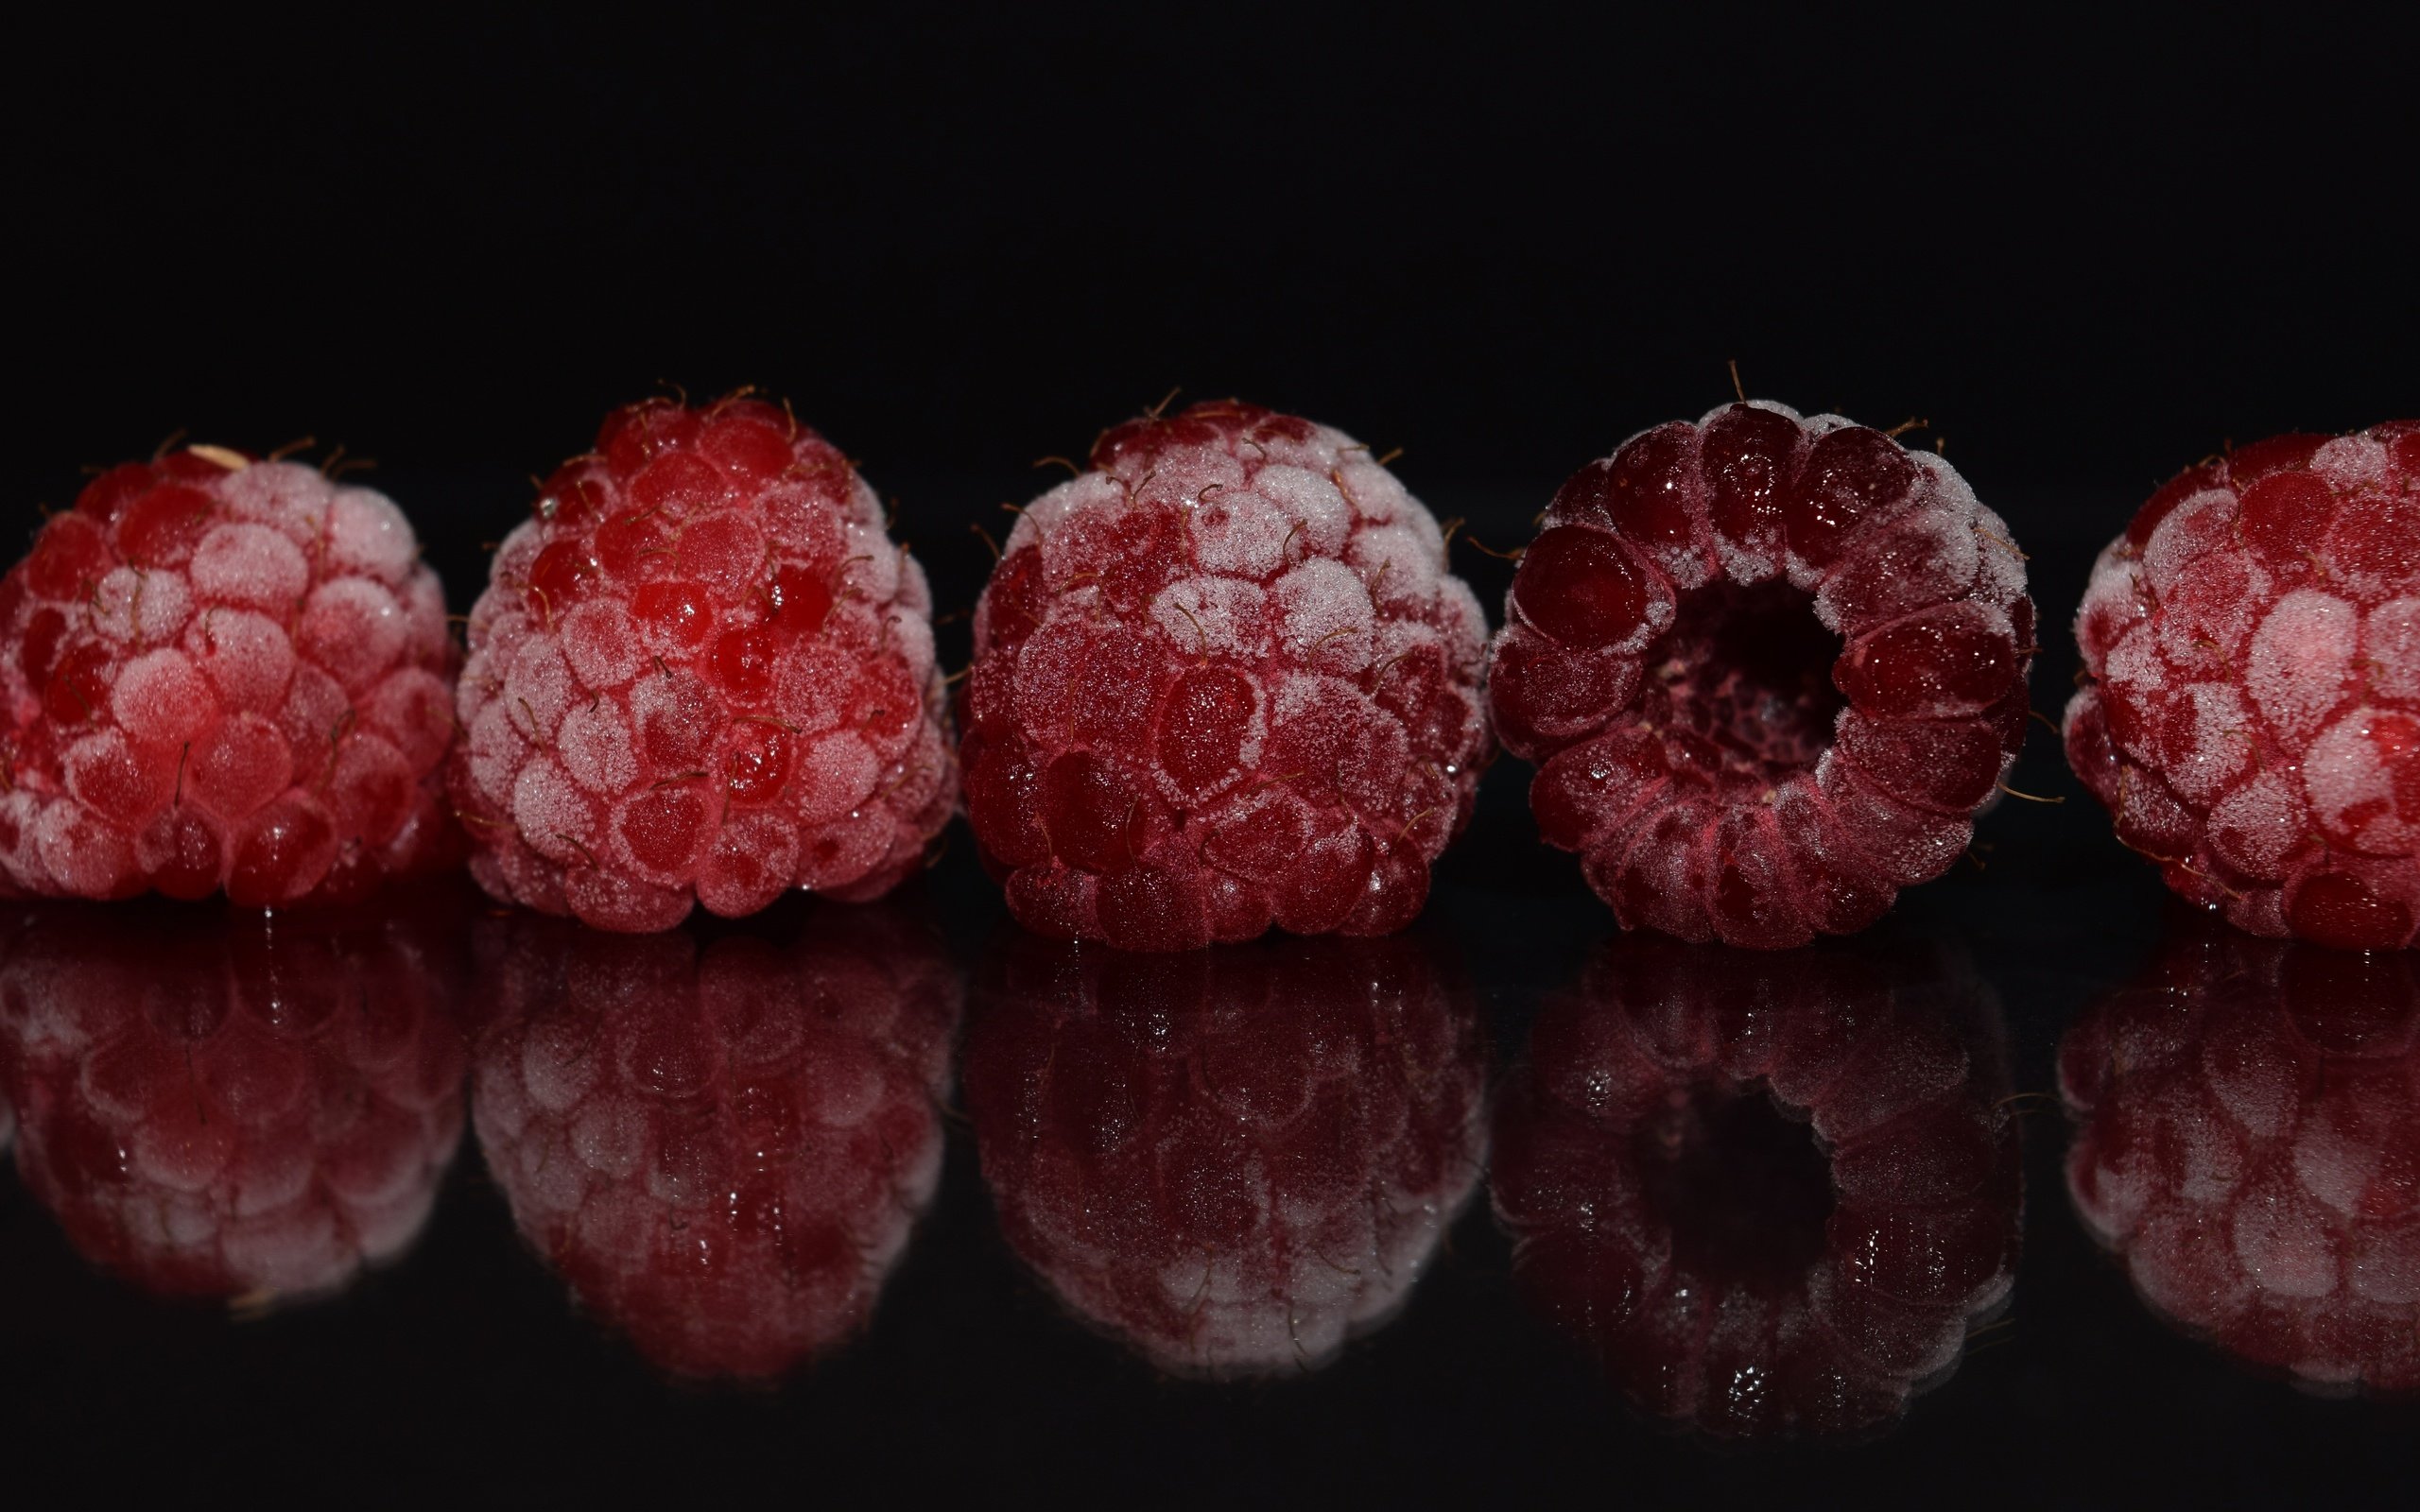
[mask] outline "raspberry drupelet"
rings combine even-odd
[[[1899,888],[1937,877],[1960,857],[2022,742],[2034,627],[2022,558],[2004,525],[1943,459],[1832,415],[1808,416],[1759,400],[1646,430],[1564,483],[1522,558],[1490,662],[1489,708],[1505,748],[1541,764],[1530,798],[1545,839],[1582,855],[1585,875],[1625,927],[1651,927],[1686,939],[1777,949],[1863,928],[1887,910]]]
[[[2420,421],[2402,421],[2346,437],[2282,436],[2196,464],[2161,488],[2098,560],[2076,624],[2085,677],[2065,713],[2066,752],[2077,774],[2112,813],[2118,839],[2158,863],[2170,889],[2250,932],[2345,948],[2407,947],[2420,932]]]
[[[776,405],[733,397],[698,408],[662,398],[626,406],[606,419],[593,453],[569,460],[543,487],[533,513],[498,549],[490,585],[473,611],[458,708],[465,736],[453,788],[474,847],[473,872],[493,896],[612,930],[667,929],[699,903],[728,918],[753,913],[793,886],[856,902],[881,895],[915,868],[956,803],[956,774],[922,568],[888,537],[875,496],[840,452]]]
[[[1469,589],[1449,572],[1437,522],[1366,449],[1332,428],[1228,400],[1120,424],[1095,442],[1089,470],[1023,509],[976,614],[976,661],[964,691],[968,814],[983,857],[1019,922],[1041,934],[1159,952],[1253,938],[1274,925],[1296,934],[1381,935],[1406,925],[1426,902],[1429,867],[1466,820],[1490,747],[1478,699],[1485,621]]]
[[[437,865],[459,854],[442,797],[442,762],[454,739],[451,679],[458,658],[447,632],[441,591],[401,511],[377,491],[338,483],[310,467],[199,445],[106,471],[42,528],[31,554],[0,582],[0,886],[40,895],[119,900],[150,890],[192,900],[219,891],[245,906],[358,899],[387,876]]]

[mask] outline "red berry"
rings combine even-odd
[[[956,981],[928,932],[887,910],[821,911],[781,939],[730,935],[703,947],[687,932],[627,940],[525,916],[498,919],[480,937],[493,1015],[475,1055],[475,1120],[481,1147],[525,1236],[591,1311],[628,1334],[644,1355],[676,1375],[773,1378],[861,1328],[938,1178],[942,1141],[938,1114],[959,1008]]]
[[[1186,956],[1121,954],[1021,936],[997,950],[984,971],[962,1077],[984,1175],[1010,1244],[1072,1310],[1172,1372],[1222,1376],[1316,1368],[1401,1309],[1478,1178],[1482,1152],[1483,1051],[1470,993],[1416,939],[1276,941]]]
[[[964,694],[968,814],[983,854],[1020,922],[1040,933],[1159,952],[1254,937],[1274,924],[1296,934],[1384,934],[1408,924],[1426,902],[1429,867],[1466,820],[1489,744],[1477,699],[1485,622],[1468,589],[1449,572],[1437,523],[1360,444],[1311,422],[1229,400],[1118,426],[1095,444],[1092,471],[1043,495],[1023,511],[977,613],[975,663]]]
[[[243,1302],[323,1295],[401,1254],[424,1227],[461,1134],[465,1053],[446,1004],[460,983],[448,964],[459,914],[443,896],[380,910],[270,919],[160,905],[103,912],[79,904],[33,905],[0,928],[0,1105],[13,1104],[23,1123],[17,1161],[27,1185],[92,1262],[153,1293]]]
[[[50,896],[123,899],[150,889],[191,900],[219,891],[249,906],[357,898],[387,875],[436,867],[459,853],[442,798],[442,762],[453,742],[454,651],[438,580],[422,562],[409,523],[383,495],[334,482],[310,468],[204,447],[112,470],[88,487],[74,510],[48,520],[28,557],[0,582],[0,886]]]
[[[1841,420],[1756,402],[1648,430],[1566,481],[1524,556],[1490,660],[1489,709],[1507,749],[1541,764],[1530,799],[1546,840],[1582,856],[1586,877],[1625,926],[1776,949],[1862,928],[1888,908],[1898,888],[1936,877],[1960,856],[2021,741],[2033,623],[2021,559],[2004,526],[1943,460]]]
[[[669,928],[698,902],[726,917],[752,914],[794,886],[857,901],[881,895],[914,868],[956,803],[957,780],[921,567],[888,538],[874,494],[836,449],[780,407],[732,398],[699,409],[655,399],[608,416],[594,453],[568,462],[545,485],[533,517],[505,541],[473,617],[458,711],[467,738],[454,765],[453,789],[474,841],[473,872],[494,897],[622,932]]]
[[[2021,1178],[2017,1127],[2005,1101],[2004,1032],[1988,992],[1967,972],[1930,959],[1807,952],[1769,957],[1626,936],[1591,965],[1577,989],[1548,1003],[1533,1029],[1529,1056],[1498,1100],[1491,1182],[1497,1215],[1513,1239],[1515,1277],[1537,1310],[1598,1356],[1616,1384],[1640,1409],[1719,1438],[1869,1432],[1896,1421],[1912,1394],[1953,1369],[1971,1327],[2009,1293],[2018,1237]]]
[[[2118,839],[2157,862],[2173,891],[2257,935],[2296,936],[2339,948],[2403,947],[2420,939],[2420,421],[2402,421],[2342,438],[2285,436],[2196,465],[2161,489],[2097,561],[2076,626],[2086,678],[2066,712],[2066,750],[2077,774],[2112,812]]]
[[[2067,1033],[2059,1053],[2062,1091],[2080,1125],[2067,1160],[2068,1190],[2086,1224],[2121,1258],[2144,1300],[2173,1324],[2252,1364],[2321,1388],[2420,1392],[2420,984],[2405,953],[2343,953],[2202,928],[2179,930],[2140,982],[2098,1005]]]

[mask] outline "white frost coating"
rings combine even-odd
[[[297,545],[309,551],[320,541],[332,486],[315,468],[296,462],[258,462],[231,474],[218,485],[221,498],[241,515],[257,512]]]
[[[520,772],[512,793],[512,816],[526,842],[535,850],[563,865],[593,864],[597,844],[596,809],[556,762],[542,755]]]
[[[2193,713],[2192,747],[2181,762],[2171,760],[2163,766],[2162,775],[2180,796],[2198,805],[2208,805],[2242,775],[2251,763],[2254,745],[2251,713],[2234,686],[2220,681],[2192,684],[2183,691]]]
[[[2313,814],[2335,834],[2348,837],[2358,849],[2373,853],[2406,853],[2420,844],[2420,815],[2402,815],[2397,812],[2394,775],[2378,742],[2404,733],[2400,728],[2380,729],[2381,710],[2360,707],[2334,722],[2313,742],[2303,764],[2303,779]],[[2391,716],[2399,728],[2408,722],[2408,716]]]
[[[2232,791],[2211,808],[2207,831],[2213,850],[2228,865],[2251,877],[2264,881],[2278,881],[2285,856],[2303,836],[2307,819],[2305,808],[2290,780],[2281,773],[2267,770]]]
[[[279,708],[295,667],[291,642],[282,627],[257,612],[205,607],[189,624],[182,644],[230,707],[266,713]]]
[[[1774,413],[1804,424],[1806,420],[1793,407],[1778,402],[1759,399],[1751,399],[1743,402],[1747,407]],[[1700,417],[1697,423],[1701,429],[1735,405],[1727,403],[1709,410]]]
[[[2096,559],[2078,612],[2079,627],[2100,619],[2114,625],[2148,618],[2149,609],[2136,589],[2135,558],[2122,553],[2122,538],[2104,548]]]
[[[2323,1297],[2337,1289],[2338,1266],[2327,1225],[2304,1194],[2285,1185],[2265,1183],[2245,1196],[2233,1213],[2230,1235],[2235,1255],[2261,1291],[2280,1296],[2311,1298]]]
[[[309,659],[334,675],[350,689],[364,690],[404,656],[409,627],[399,605],[389,590],[365,577],[343,577],[325,581],[311,593],[297,625],[298,648]]]
[[[418,558],[417,544],[411,527],[400,509],[382,493],[364,488],[338,489],[327,508],[323,540],[326,564],[335,571],[368,575],[395,587],[405,582]]]
[[[2238,513],[2237,499],[2230,490],[2213,489],[2197,493],[2174,507],[2160,523],[2143,548],[2141,558],[2144,573],[2155,594],[2166,596],[2196,559],[2212,549],[2229,546]]]
[[[1358,571],[1374,600],[1394,610],[1414,610],[1435,596],[1439,587],[1440,564],[1428,542],[1420,534],[1399,525],[1366,528],[1355,536],[1347,551],[1347,562]]]
[[[899,589],[901,550],[889,541],[878,520],[871,524],[851,520],[844,530],[844,567],[839,580],[848,588],[863,593],[878,602],[889,602]]]
[[[2294,743],[2306,742],[2342,696],[2355,649],[2360,612],[2348,602],[2311,589],[2287,594],[2271,611],[2254,636],[2245,681],[2256,707],[2285,739]]]
[[[1285,647],[1297,658],[1307,658],[1316,646],[1323,665],[1356,667],[1368,663],[1374,606],[1360,576],[1344,563],[1325,558],[1314,558],[1288,573],[1275,584],[1271,594],[1282,613]]]
[[[189,569],[194,587],[203,597],[233,605],[253,607],[280,615],[289,612],[309,583],[309,568],[302,548],[281,532],[265,524],[227,523],[211,528],[197,545]]]
[[[1152,603],[1152,621],[1182,655],[1230,656],[1247,660],[1258,659],[1267,649],[1267,595],[1255,583],[1233,577],[1197,577],[1179,580],[1163,591]]]
[[[2323,1100],[2295,1140],[2290,1154],[2295,1177],[2305,1192],[2342,1217],[2360,1219],[2365,1197],[2370,1194],[2382,1155],[2376,1134],[2361,1130],[2346,1131],[2334,1116],[2335,1105]]]
[[[2420,1302],[2420,1212],[2414,1212],[2399,1224],[2389,1226],[2369,1225],[2357,1234],[2352,1254],[2348,1258],[2348,1279],[2353,1293],[2370,1301],[2391,1307],[2408,1307]]]
[[[1236,490],[1215,493],[1194,510],[1190,526],[1197,563],[1206,572],[1259,579],[1272,577],[1283,568],[1290,543],[1298,529],[1297,518],[1255,492]]]
[[[2169,668],[2158,655],[2153,638],[2138,626],[2120,638],[2105,658],[2100,675],[2113,690],[2139,703],[2143,696],[2165,688]]]
[[[2362,646],[2369,689],[2380,698],[2420,703],[2420,595],[2392,599],[2370,610],[2363,625]]]
[[[577,692],[570,671],[557,646],[542,644],[529,647],[516,660],[507,679],[502,699],[525,735],[541,744],[549,742]]]
[[[1415,501],[1395,476],[1368,454],[1366,447],[1345,455],[1339,461],[1332,477],[1362,524],[1386,524],[1396,523],[1412,510]]]
[[[1302,524],[1301,539],[1293,549],[1296,556],[1308,552],[1331,556],[1341,550],[1353,524],[1352,509],[1333,481],[1323,473],[1294,466],[1270,466],[1261,468],[1253,477],[1253,491]]]
[[[608,699],[575,707],[566,715],[558,733],[556,748],[563,765],[576,782],[591,791],[605,795],[616,794],[638,779],[639,767],[631,733],[617,704]]]
[[[2386,443],[2366,436],[2340,436],[2325,442],[2314,453],[2308,465],[2309,471],[2340,493],[2385,489],[2390,480],[2393,460]]]
[[[467,759],[472,781],[481,796],[499,810],[510,808],[511,785],[529,747],[510,705],[502,700],[492,701],[473,718],[467,732]]]
[[[613,690],[632,679],[646,664],[637,629],[620,604],[605,600],[581,603],[562,616],[559,628],[562,645],[572,672],[585,687],[594,690]]]
[[[1971,534],[1977,541],[1979,593],[2007,603],[2023,596],[2027,588],[2025,562],[2005,522],[1994,511],[1978,504],[1974,506]]]
[[[191,740],[204,731],[218,714],[204,679],[187,657],[175,649],[161,649],[136,656],[123,666],[110,693],[111,711],[120,725],[134,736],[154,745],[173,746]]]
[[[93,589],[86,625],[100,638],[138,646],[170,641],[183,626],[191,610],[192,599],[182,576],[171,572],[151,572],[123,566],[111,570]]]
[[[1122,503],[1126,492],[1118,481],[1105,473],[1090,472],[1053,488],[1022,507],[1003,546],[1004,554],[1027,545],[1044,542],[1056,534],[1070,514],[1081,509]]]
[[[647,1126],[644,1113],[633,1099],[617,1091],[598,1095],[579,1109],[568,1131],[572,1149],[583,1165],[610,1178],[627,1178],[637,1172],[647,1145]]]
[[[855,734],[846,730],[830,733],[816,741],[794,766],[791,798],[798,821],[806,827],[829,823],[851,813],[873,792],[881,777],[880,763],[872,750]]]

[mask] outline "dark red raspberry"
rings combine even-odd
[[[1810,953],[1767,957],[1630,936],[1610,949],[1536,1022],[1528,1057],[1499,1100],[1492,1182],[1495,1211],[1515,1241],[1515,1274],[1537,1309],[1599,1356],[1619,1389],[1646,1412],[1718,1437],[1874,1432],[1897,1420],[1912,1393],[1946,1376],[1976,1322],[2009,1293],[2022,1197],[2018,1132],[2006,1104],[2003,1036],[1995,1004],[1970,973],[1931,959]]]
[[[245,1304],[330,1293],[401,1254],[424,1227],[461,1134],[465,1058],[460,1030],[444,1006],[460,975],[447,965],[460,913],[444,899],[407,898],[378,912],[244,917],[164,905],[100,911],[79,903],[26,906],[0,944],[0,1086],[22,1118],[17,1162],[30,1191],[56,1213],[72,1244],[93,1262],[152,1292]]]
[[[2250,931],[2346,948],[2402,947],[2420,937],[2420,421],[2403,421],[2345,437],[2284,436],[2196,464],[2161,489],[2098,560],[2076,626],[2086,678],[2065,715],[2068,759],[2112,813],[2120,841],[2158,862],[2171,890]]]
[[[983,855],[1021,924],[1044,934],[1160,952],[1253,938],[1273,924],[1297,934],[1388,934],[1415,918],[1426,900],[1429,867],[1466,820],[1489,745],[1477,700],[1485,621],[1467,587],[1449,572],[1437,523],[1358,442],[1308,421],[1229,400],[1117,426],[1095,443],[1091,471],[1046,493],[1023,511],[977,611],[976,661],[964,693],[968,813]]]
[[[2068,1189],[2086,1224],[2119,1255],[2145,1301],[2174,1324],[2240,1358],[2318,1388],[2420,1392],[2420,988],[2411,956],[2401,953],[2349,954],[2246,937],[2205,925],[2178,930],[2142,980],[2096,1005],[2064,1039],[2060,1061],[2061,1089],[2080,1125],[2068,1157]]]
[[[458,709],[467,736],[453,788],[475,847],[472,869],[493,896],[621,932],[670,928],[698,902],[725,917],[752,914],[792,886],[856,901],[881,895],[914,868],[956,803],[956,775],[922,569],[889,539],[875,497],[843,455],[780,408],[735,397],[697,409],[661,399],[624,407],[606,419],[594,452],[567,462],[544,486],[533,515],[504,541],[473,615]]]
[[[1475,1189],[1483,1153],[1483,1054],[1470,995],[1419,940],[1279,940],[1185,956],[1124,954],[1024,937],[997,949],[983,972],[963,1070],[966,1105],[1003,1229],[1011,1246],[1078,1315],[1117,1336],[1164,1369],[1189,1375],[1233,1376],[1317,1368],[1407,1303],[1445,1229]]]
[[[1490,662],[1490,710],[1507,749],[1541,764],[1530,800],[1545,839],[1582,855],[1587,879],[1626,927],[1651,927],[1685,938],[1774,949],[1864,927],[1888,909],[1898,888],[1937,877],[1959,858],[2022,741],[2034,627],[2022,559],[2005,526],[1944,460],[1830,414],[1807,418],[1760,400],[1645,431],[1564,484],[1522,559]]]
[[[441,765],[453,739],[451,679],[458,658],[446,628],[442,594],[403,515],[382,495],[288,462],[256,462],[217,447],[195,447],[105,472],[41,529],[32,553],[0,582],[0,890],[112,900],[152,890],[191,900],[223,889],[234,902],[258,905],[359,898],[385,876],[447,863],[459,853],[442,804]]]
[[[938,1178],[942,1142],[936,1099],[945,1091],[959,988],[928,929],[889,908],[837,913],[825,908],[773,936],[734,933],[705,944],[692,932],[617,939],[523,915],[495,921],[481,932],[482,978],[493,1015],[475,1052],[474,1119],[481,1148],[524,1235],[591,1312],[627,1335],[657,1366],[684,1377],[774,1378],[862,1328]]]

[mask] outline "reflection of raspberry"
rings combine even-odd
[[[438,579],[419,561],[412,528],[390,502],[368,489],[339,486],[312,469],[201,446],[106,472],[43,528],[31,555],[0,582],[0,885],[55,897],[123,898],[152,889],[189,900],[220,890],[246,905],[361,896],[382,876],[440,860],[452,847],[438,772],[453,736],[450,680],[455,662]]]
[[[1337,431],[1230,401],[1118,426],[1095,443],[1092,471],[1045,494],[1023,512],[977,612],[976,662],[966,690],[968,813],[988,867],[1004,879],[1012,913],[1036,932],[1150,951],[1252,938],[1274,924],[1297,934],[1382,934],[1404,926],[1426,902],[1429,866],[1465,821],[1488,744],[1476,701],[1485,622],[1467,588],[1448,572],[1436,522],[1366,450]]]
[[[1490,708],[1507,748],[1543,764],[1530,797],[1545,839],[1582,855],[1587,877],[1624,925],[1769,949],[1863,928],[1889,907],[1897,888],[1934,878],[1955,862],[2021,742],[2033,627],[2021,558],[2003,525],[1945,461],[1843,420],[1756,401],[1645,431],[1563,485],[1517,574],[1490,664]]]
[[[2348,948],[2402,947],[2420,937],[2420,421],[2405,421],[2347,437],[2284,436],[2200,463],[2163,487],[2098,560],[2076,627],[2088,679],[2066,711],[2066,746],[2074,769],[2113,813],[2119,840],[2159,862],[2170,888],[2250,931]]]
[[[37,905],[23,912],[0,954],[0,1084],[23,1118],[18,1161],[29,1188],[55,1211],[75,1246],[95,1263],[155,1293],[241,1300],[327,1293],[347,1284],[362,1266],[393,1261],[423,1228],[461,1131],[463,1055],[459,1031],[443,1005],[450,988],[443,956],[458,928],[453,910],[414,900],[375,916],[243,917],[169,909],[99,913],[78,905]]]
[[[2068,1188],[2086,1223],[2121,1256],[2137,1289],[2159,1313],[2239,1357],[2319,1387],[2420,1391],[2420,989],[2411,957],[2399,953],[2342,954],[2197,928],[2177,936],[2145,980],[2100,1004],[2061,1044],[2061,1089],[2081,1125],[2068,1157]]]
[[[772,1378],[860,1328],[937,1181],[942,1143],[935,1100],[945,1088],[959,991],[935,940],[889,910],[823,911],[777,943],[747,935],[723,936],[702,950],[690,933],[621,940],[524,916],[500,921],[482,937],[482,965],[494,1016],[475,1051],[475,1122],[482,1149],[522,1231],[589,1309],[624,1332],[656,1364],[679,1375]]]
[[[592,454],[568,461],[544,487],[534,515],[505,541],[473,617],[458,709],[467,735],[454,787],[477,849],[473,869],[492,895],[606,928],[638,932],[670,927],[697,902],[726,917],[752,913],[793,885],[852,900],[879,896],[912,869],[956,799],[923,571],[888,539],[874,495],[838,451],[778,407],[730,398],[699,410],[658,399],[610,415]]]
[[[1077,1314],[1119,1335],[1165,1369],[1228,1376],[1319,1366],[1404,1305],[1450,1220],[1474,1190],[1481,1158],[1483,1061],[1471,1001],[1414,940],[1270,942],[1180,957],[1120,955],[1021,937],[988,965],[963,1067],[967,1107],[1003,1228],[1012,1246]]]
[[[1619,1387],[1647,1412],[1722,1437],[1867,1431],[1896,1421],[1912,1392],[1953,1367],[1972,1322],[2009,1290],[2021,1206],[2018,1135],[2006,1107],[1997,1013],[1978,983],[1938,967],[1823,953],[1756,957],[1634,936],[1620,941],[1537,1021],[1528,1059],[1500,1102],[1492,1188],[1497,1213],[1515,1239],[1515,1271],[1539,1310],[1599,1355]]]

